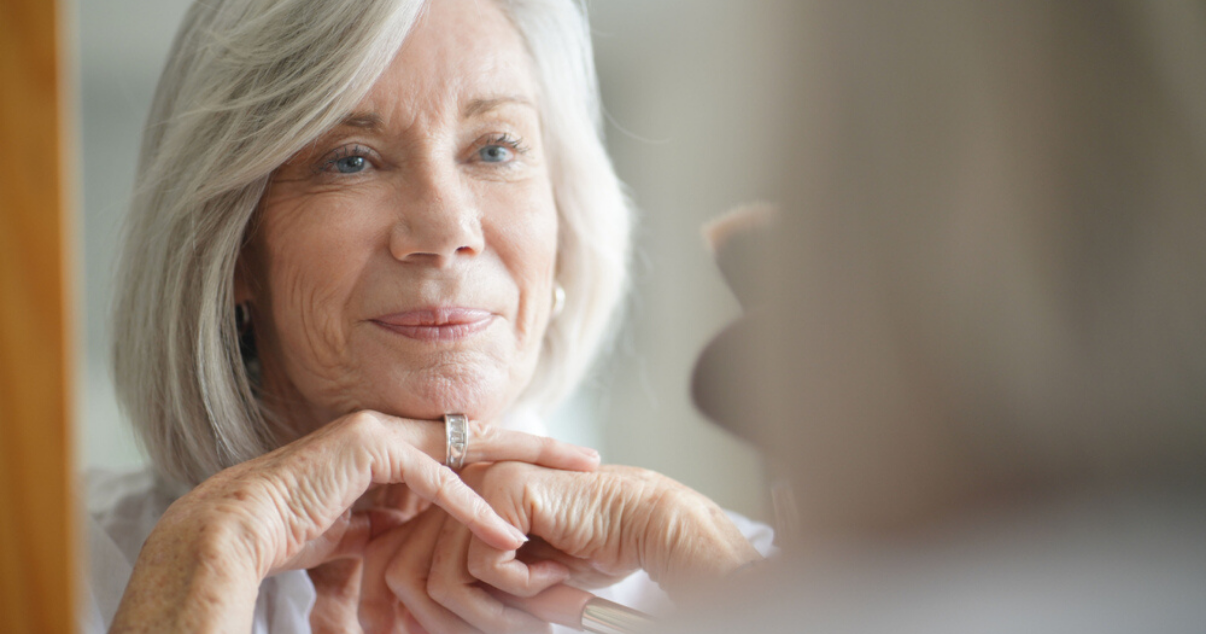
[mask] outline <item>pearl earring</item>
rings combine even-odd
[[[555,319],[563,312],[565,301],[565,293],[564,289],[560,283],[555,283],[553,294],[553,301],[551,310],[550,319]]]

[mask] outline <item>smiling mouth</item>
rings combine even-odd
[[[455,342],[468,338],[485,329],[493,322],[495,315],[487,310],[454,307],[452,308],[428,308],[387,315],[371,319],[372,323],[388,331],[416,340],[431,342]]]

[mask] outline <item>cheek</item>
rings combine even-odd
[[[542,334],[552,299],[552,290],[557,260],[558,216],[550,193],[549,195],[527,200],[513,220],[500,226],[498,239],[500,256],[517,285],[519,293],[521,319],[518,325],[526,330],[537,330],[536,334]]]
[[[273,321],[279,325],[281,339],[287,350],[306,350],[319,357],[341,348],[344,337],[340,307],[346,303],[350,279],[345,279],[338,267],[318,265],[330,261],[316,257],[310,259],[299,253],[297,257],[284,259],[274,266],[270,277],[274,292],[274,300],[272,305]]]
[[[513,356],[502,367],[508,383],[507,398],[511,400],[518,397],[530,382],[538,364],[542,345],[549,322],[557,260],[558,230],[558,216],[550,194],[547,199],[536,198],[536,206],[530,198],[523,213],[515,216],[499,230],[497,251],[517,289],[517,304],[513,322],[514,346]]]
[[[347,327],[346,312],[369,251],[356,245],[364,240],[363,232],[347,220],[347,215],[338,213],[337,201],[325,201],[325,205],[310,203],[270,209],[264,224],[266,296],[286,365],[330,365],[336,363],[346,347]]]

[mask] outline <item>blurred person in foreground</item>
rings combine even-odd
[[[766,167],[784,173],[777,225],[731,234],[719,259],[749,313],[710,344],[696,368],[695,398],[714,419],[761,447],[795,495],[795,530],[779,526],[780,559],[717,579],[678,632],[1206,632],[1206,84],[1206,5],[1200,2],[1012,1],[1002,2],[802,3],[798,55],[787,81],[797,82],[792,120],[776,122],[783,142]]]

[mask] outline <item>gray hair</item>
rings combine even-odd
[[[268,451],[293,438],[294,432],[267,412],[258,400],[240,352],[233,297],[236,260],[272,171],[343,118],[366,94],[392,58],[423,9],[424,0],[331,3],[314,0],[209,0],[193,4],[180,28],[158,86],[143,139],[136,186],[126,230],[115,316],[115,377],[119,399],[155,469],[166,478],[193,485],[220,470]],[[575,0],[510,0],[501,2],[529,48],[541,86],[542,119],[560,223],[557,280],[567,292],[563,312],[547,329],[536,373],[517,405],[547,410],[577,386],[609,332],[628,283],[631,212],[603,145],[599,99],[586,14]]]

